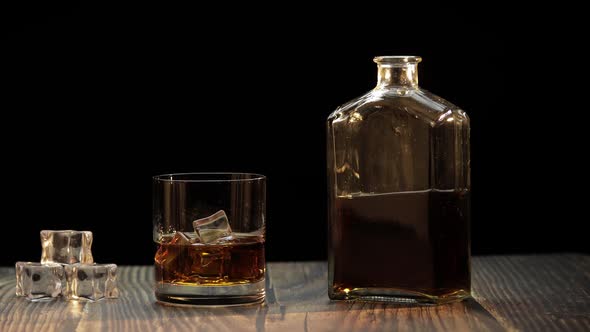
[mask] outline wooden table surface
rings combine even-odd
[[[31,303],[22,298],[16,298],[14,268],[0,268],[0,331],[108,331],[282,331],[381,331],[386,330],[415,331],[590,331],[590,256],[577,254],[531,256],[497,256],[477,257],[473,259],[473,288],[474,298],[460,303],[437,306],[402,306],[390,304],[354,302],[331,302],[327,295],[327,263],[320,262],[269,263],[267,275],[267,298],[264,304],[236,307],[173,307],[156,304],[153,292],[153,268],[149,266],[124,266],[119,269],[119,285],[121,297],[115,300],[103,300],[96,303],[58,300],[49,302]]]

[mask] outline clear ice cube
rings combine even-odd
[[[42,254],[41,263],[52,263],[73,264],[77,263],[90,264],[94,263],[91,251],[92,240],[93,240],[92,232],[88,231],[60,230],[41,230]]]
[[[66,278],[66,287],[63,295],[69,300],[74,300],[83,299],[95,301],[105,298],[118,298],[118,292],[116,278],[117,265],[113,264],[96,264],[92,265],[78,264],[64,266]]]
[[[193,242],[189,236],[184,232],[181,232],[177,231],[172,238],[169,243],[171,244],[182,245],[189,245]]]
[[[220,210],[211,216],[193,221],[193,226],[198,237],[200,242],[205,244],[214,242],[220,239],[231,236],[232,234],[228,219],[224,211]]]
[[[16,295],[25,297],[31,301],[35,301],[52,300],[58,297],[62,291],[64,271],[62,264],[53,263],[45,264],[29,262],[18,262],[15,264],[16,272]]]

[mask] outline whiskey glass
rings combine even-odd
[[[155,257],[155,293],[157,301],[165,303],[195,305],[235,305],[248,303],[263,302],[265,293],[265,249],[266,177],[258,174],[244,173],[180,173],[153,176],[153,239],[157,246]]]

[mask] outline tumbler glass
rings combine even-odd
[[[181,173],[160,175],[153,177],[153,239],[157,245],[155,257],[155,294],[158,301],[168,303],[206,305],[231,305],[263,301],[265,293],[265,247],[266,179],[264,175],[245,173]]]

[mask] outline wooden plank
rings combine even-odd
[[[85,309],[86,313],[79,324],[78,329],[84,331],[184,331],[188,330],[209,331],[256,331],[258,315],[264,310],[260,305],[233,308],[229,307],[177,307],[157,304],[153,292],[153,284],[154,280],[152,267],[134,267],[121,267],[119,277],[120,298],[115,300],[87,303]]]
[[[310,263],[274,263],[269,265],[269,271],[271,283],[277,305],[281,310],[281,316],[271,314],[266,321],[273,328],[277,324],[277,320],[288,323],[295,330],[318,331],[374,331],[389,330],[412,331],[503,331],[503,327],[482,307],[473,300],[441,306],[405,306],[392,304],[357,302],[344,302],[330,301],[327,295],[327,267],[324,261]]]
[[[14,296],[15,281],[13,268],[0,268],[0,331],[42,330],[47,331],[92,330],[117,331],[177,331],[188,330],[211,331],[351,331],[355,330],[378,331],[382,330],[463,331],[538,330],[589,330],[590,296],[589,290],[590,266],[588,256],[574,255],[478,257],[473,260],[475,298],[484,306],[473,300],[443,306],[413,307],[376,303],[348,302],[331,302],[327,296],[327,267],[325,262],[268,263],[267,286],[267,298],[265,304],[237,307],[173,307],[156,304],[153,292],[153,267],[119,267],[120,299],[95,302],[69,302],[61,300],[45,303],[32,303]]]
[[[84,305],[77,302],[54,301],[48,302],[40,302],[32,303],[23,298],[17,298],[15,295],[15,289],[16,281],[14,268],[1,268],[0,273],[0,331],[4,332],[19,331],[52,331],[75,330],[83,315],[83,309]]]
[[[479,257],[473,260],[473,285],[474,297],[505,326],[522,331],[590,331],[590,256],[575,254],[557,254],[553,255],[505,256],[495,256]]]

